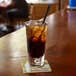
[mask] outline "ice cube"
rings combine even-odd
[[[39,27],[37,26],[33,26],[31,29],[32,36],[34,36],[35,32]]]
[[[38,40],[38,37],[33,37],[32,41],[35,42],[39,41]]]
[[[46,36],[47,26],[45,26],[45,28],[43,32],[42,31],[41,40],[42,42],[46,41]]]
[[[43,43],[46,39],[46,32],[43,32],[41,36],[41,40]]]
[[[34,36],[37,37],[39,37],[41,34],[44,28],[44,26],[39,26],[39,27],[35,32]]]

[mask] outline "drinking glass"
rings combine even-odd
[[[43,21],[35,20],[32,20],[28,21],[25,23],[26,27],[26,33],[27,39],[26,37],[27,41],[27,46],[28,54],[28,58],[30,65],[35,66],[42,66],[44,64],[45,50],[46,36],[47,29],[47,25],[46,21],[43,25],[42,22]]]

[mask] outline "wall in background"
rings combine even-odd
[[[69,0],[61,0],[61,9],[66,8],[69,4]]]

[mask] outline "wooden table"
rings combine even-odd
[[[26,42],[26,35],[25,28],[23,28],[17,31],[5,36],[1,38],[0,39],[0,76],[76,76],[76,11],[63,10],[59,12],[58,12],[47,17],[48,27],[47,37],[46,50],[46,59],[47,59],[49,63],[52,68],[53,71],[49,73],[45,73],[29,74],[23,74],[21,66],[21,61],[27,59],[27,55]]]

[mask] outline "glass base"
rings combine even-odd
[[[44,62],[44,54],[42,57],[38,58],[29,57],[29,61],[30,65],[35,66],[43,66]]]

